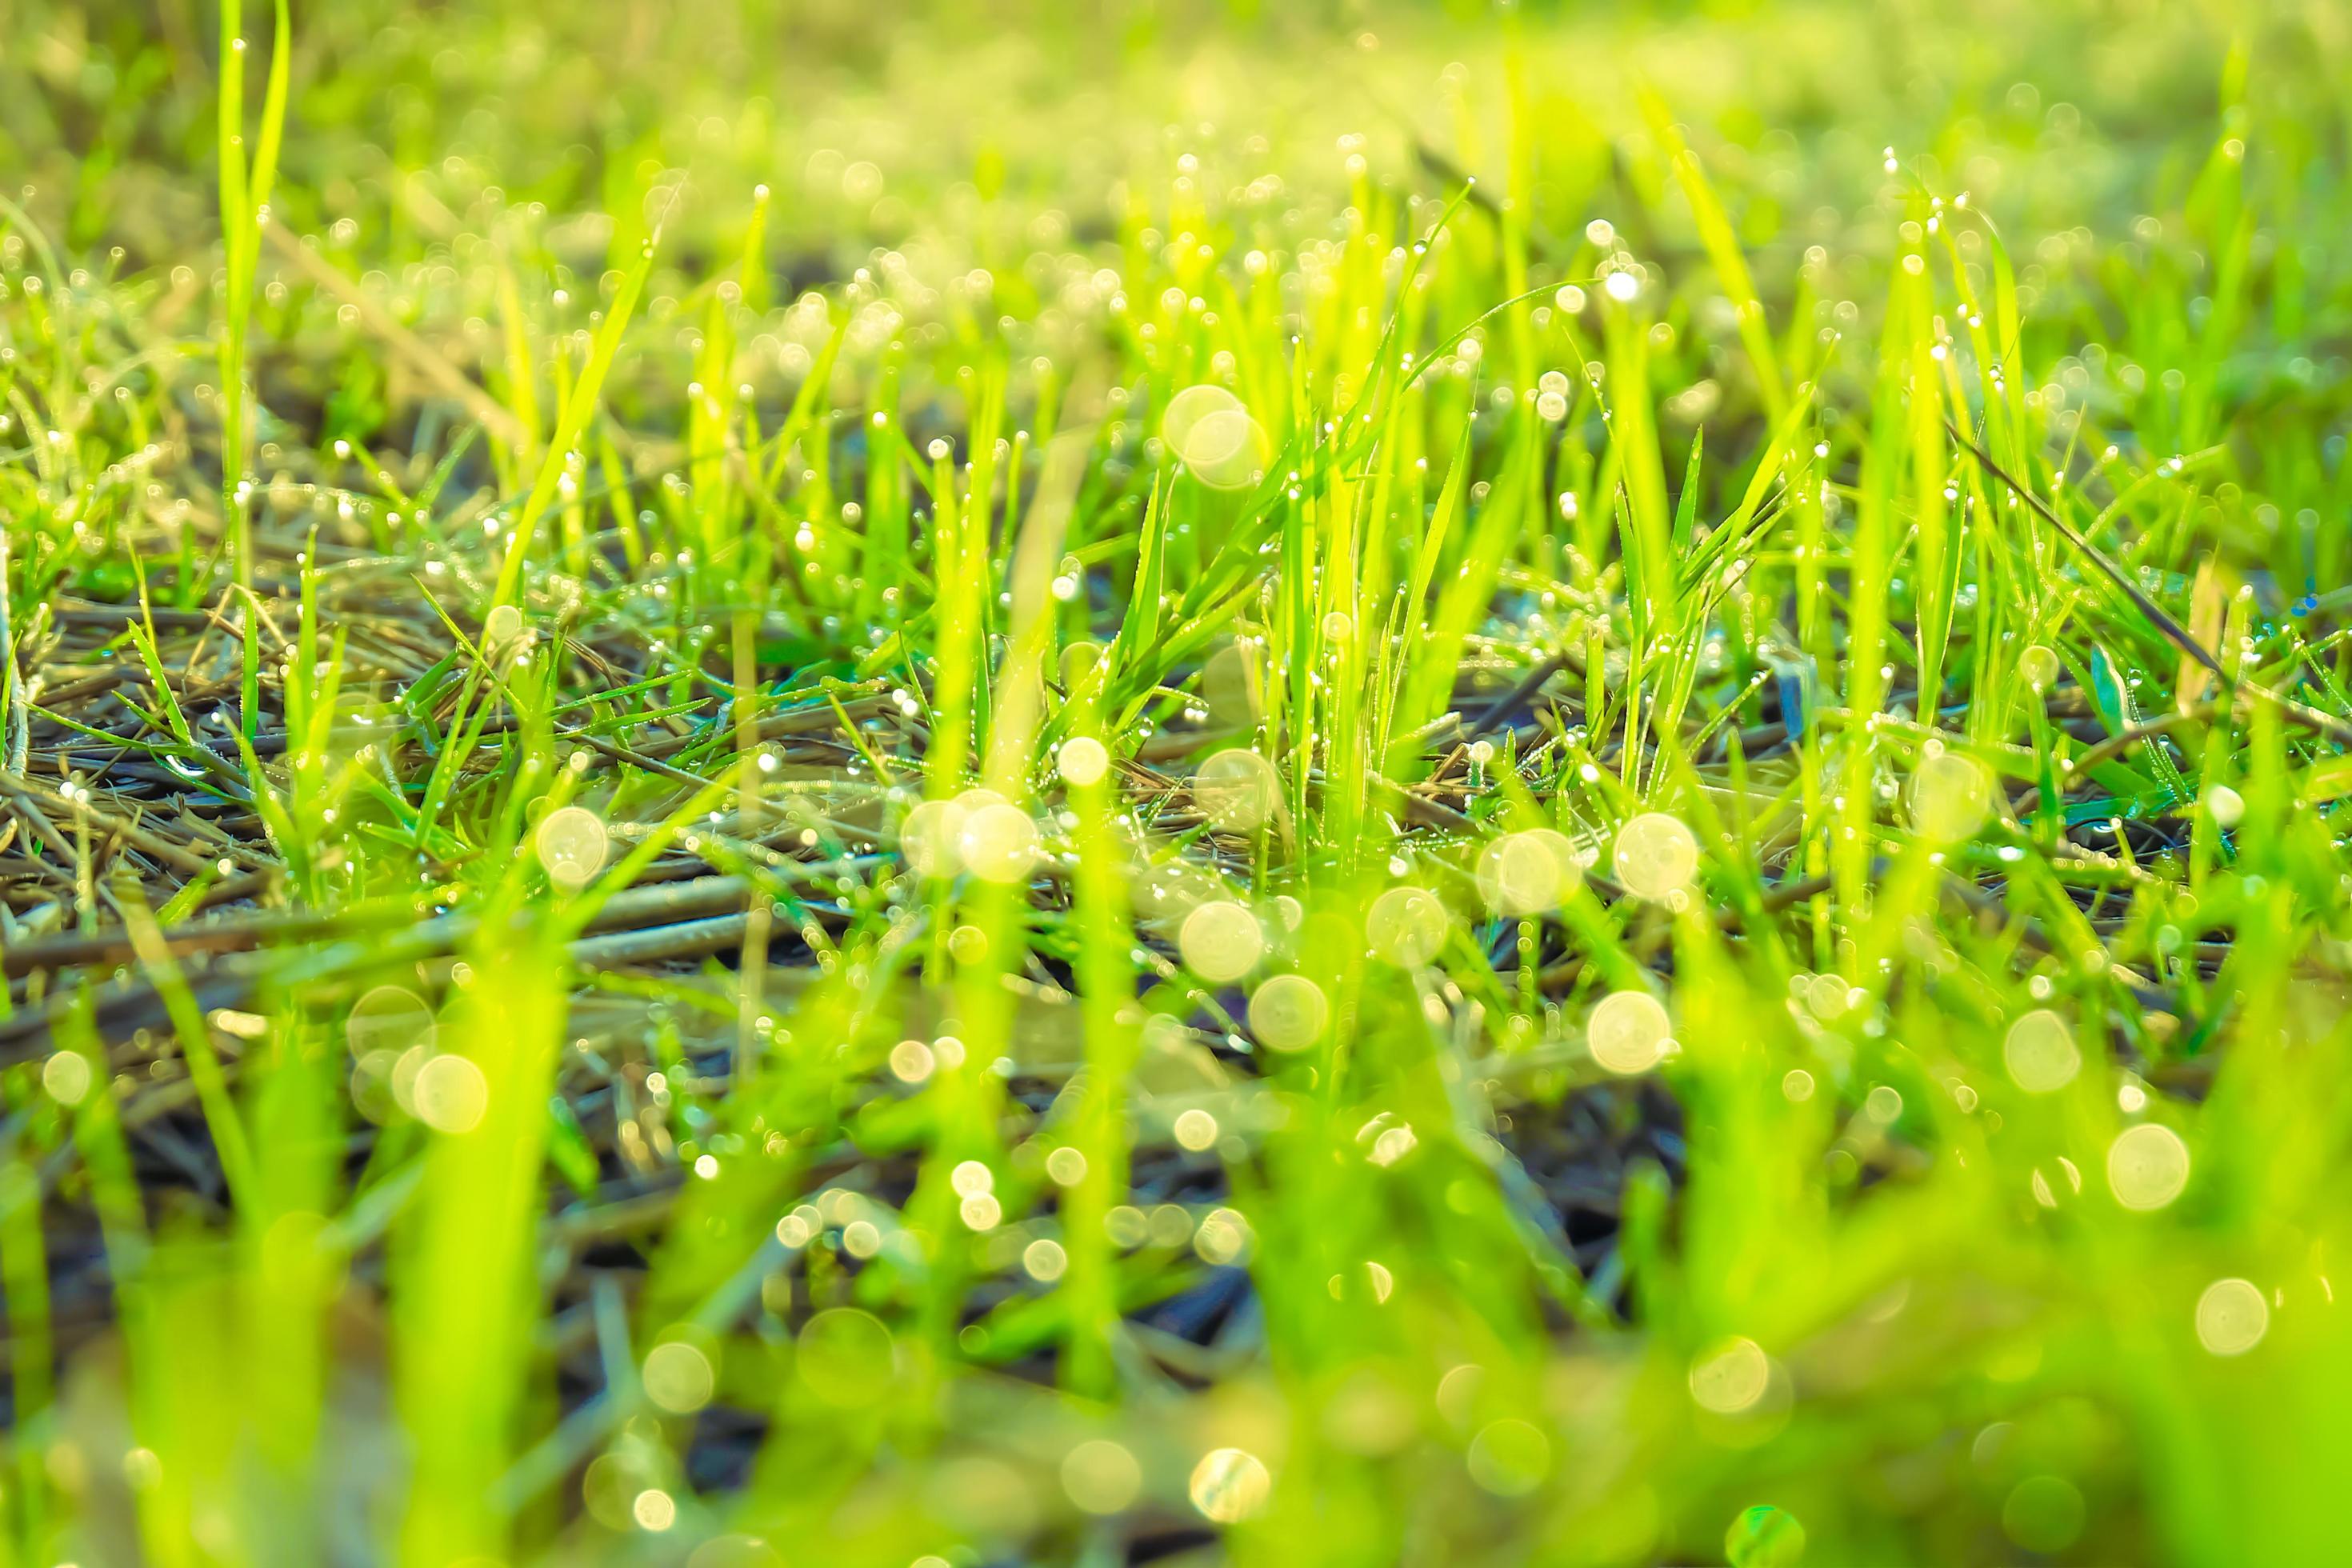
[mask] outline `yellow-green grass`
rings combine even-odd
[[[1295,7],[698,5],[202,7],[21,5],[1,28],[0,512],[6,545],[7,710],[0,738],[0,1289],[5,1302],[2,1563],[1515,1563],[2326,1560],[2352,1358],[2332,1279],[2346,1243],[2347,531],[2347,27],[2331,7]]]

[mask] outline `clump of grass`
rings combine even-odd
[[[863,59],[821,13],[753,7],[648,37],[638,8],[342,7],[291,27],[281,2],[252,155],[235,6],[209,70],[194,43],[35,6],[12,137],[42,169],[76,111],[99,112],[109,153],[77,190],[0,203],[6,759],[0,774],[0,1214],[7,1561],[690,1562],[1501,1561],[2307,1560],[2331,1537],[2336,1409],[2352,1367],[2330,1272],[2343,1237],[2345,516],[2340,56],[2326,17],[2280,13],[2222,54],[2199,25],[2019,21],[2045,58],[2095,46],[2099,77],[1886,65],[1841,5],[1688,22],[1312,25],[1172,7],[1156,32],[1048,34],[1125,95],[1009,96],[1028,57],[954,20],[780,110],[730,63],[793,49]],[[218,169],[219,233],[133,211],[134,175],[183,193]],[[1711,68],[1759,52],[1842,90],[1826,114]],[[1923,14],[1906,38],[1941,61],[1968,25]],[[971,105],[972,146],[910,135]]]

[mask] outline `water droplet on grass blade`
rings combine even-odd
[[[1204,1110],[1193,1108],[1178,1114],[1172,1125],[1172,1133],[1180,1147],[1193,1152],[1204,1151],[1215,1142],[1219,1131],[1215,1117]]]
[[[1620,829],[1613,847],[1612,864],[1617,879],[1633,895],[1659,901],[1689,889],[1696,876],[1699,848],[1691,829],[1675,816],[1662,813],[1644,813],[1631,819]]]
[[[1429,963],[1443,947],[1449,923],[1444,905],[1434,894],[1419,887],[1402,887],[1388,889],[1374,901],[1367,916],[1367,937],[1375,953],[1398,967],[1413,968]]]
[[[1271,450],[1262,428],[1245,411],[1236,407],[1206,415],[1192,431],[1189,447],[1178,448],[1191,472],[1203,484],[1219,490],[1239,489],[1262,479]]]
[[[1911,814],[1916,831],[1930,843],[1949,844],[1968,838],[1981,826],[1990,807],[1992,783],[1990,771],[1978,760],[1958,752],[1938,751],[1922,758],[1911,779]]]
[[[1210,470],[1224,470],[1257,429],[1239,398],[1218,384],[1203,384],[1188,387],[1172,396],[1160,422],[1160,438],[1189,468],[1206,479]]]
[[[2019,1017],[2006,1033],[2003,1048],[2004,1062],[2012,1079],[2029,1094],[2048,1094],[2072,1081],[2078,1072],[2082,1058],[2070,1026],[2063,1016],[2048,1009],[2036,1009]]]
[[[688,1415],[707,1405],[715,1392],[715,1374],[709,1358],[695,1345],[680,1341],[671,1341],[656,1346],[647,1353],[643,1369],[643,1384],[647,1396],[658,1408],[676,1415]]]
[[[508,648],[522,633],[524,625],[521,612],[516,605],[502,604],[493,606],[486,616],[483,626],[482,641],[485,653],[495,655]]]
[[[1587,1045],[1595,1061],[1608,1071],[1622,1076],[1637,1074],[1653,1068],[1664,1056],[1671,1038],[1672,1022],[1664,1005],[1647,992],[1631,990],[1613,993],[1596,1005],[1587,1026]]]
[[[1098,668],[1103,653],[1102,646],[1090,641],[1079,640],[1066,645],[1060,657],[1060,670],[1065,689],[1076,692]]]
[[[962,860],[974,875],[987,881],[1007,884],[1024,881],[1032,870],[1039,845],[1039,829],[1026,812],[1008,803],[999,801],[979,806],[966,816],[959,840]]]
[[[539,858],[552,884],[566,891],[576,891],[586,885],[603,868],[609,847],[609,837],[604,824],[594,813],[577,805],[560,808],[542,819],[533,837]]]
[[[1066,1456],[1060,1470],[1064,1487],[1072,1502],[1086,1512],[1102,1517],[1121,1512],[1134,1501],[1142,1485],[1142,1470],[1132,1454],[1122,1444],[1098,1439],[1079,1444]]]
[[[2210,1354],[2231,1358],[2250,1351],[2266,1335],[2270,1308],[2260,1289],[2247,1279],[2231,1278],[2215,1281],[2203,1291],[2196,1306],[2195,1321],[2199,1341]]]
[[[1186,387],[1172,395],[1162,416],[1159,434],[1169,450],[1188,462],[1200,426],[1215,416],[1245,412],[1238,397],[1223,387],[1210,383]]]
[[[2035,644],[2028,647],[2020,656],[2019,669],[2021,675],[2034,690],[2044,691],[2055,683],[2062,670],[2062,662],[2058,654],[2046,645]]]
[[[1736,1415],[1755,1405],[1762,1397],[1770,1380],[1770,1360],[1754,1341],[1733,1337],[1695,1361],[1688,1374],[1693,1398],[1704,1408],[1717,1415]]]
[[[1260,1043],[1274,1050],[1297,1051],[1313,1046],[1323,1035],[1329,1020],[1329,1002],[1319,985],[1302,974],[1276,975],[1259,986],[1252,997],[1247,1011],[1250,1026]]]
[[[1215,1448],[1204,1455],[1192,1470],[1187,1489],[1194,1508],[1213,1523],[1234,1524],[1261,1513],[1270,1498],[1272,1479],[1265,1464],[1254,1455],[1238,1447]]]
[[[1065,781],[1073,786],[1087,787],[1098,783],[1109,769],[1109,756],[1107,749],[1100,741],[1089,736],[1078,736],[1066,742],[1059,750],[1056,759],[1058,771]]]
[[[479,1124],[488,1106],[488,1086],[481,1068],[465,1056],[445,1053],[426,1059],[416,1071],[411,1092],[416,1116],[434,1131],[453,1136],[469,1132]]]
[[[2191,1163],[2189,1149],[2178,1133],[2158,1123],[2144,1123],[2126,1129],[2111,1144],[2106,1161],[2109,1184],[2117,1201],[2126,1208],[2144,1212],[2162,1208],[2178,1197],[2186,1185]]]
[[[1179,946],[1186,964],[1204,980],[1223,984],[1244,977],[1256,965],[1265,950],[1264,933],[1255,915],[1236,902],[1220,900],[1201,903],[1187,916],[1180,932]]]
[[[1220,1267],[1240,1262],[1251,1245],[1252,1236],[1245,1220],[1235,1210],[1220,1206],[1205,1215],[1191,1237],[1193,1250],[1202,1260]]]
[[[77,1050],[66,1049],[54,1052],[43,1064],[41,1079],[44,1090],[60,1105],[78,1106],[88,1095],[93,1078],[92,1070],[87,1058]]]

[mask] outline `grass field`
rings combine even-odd
[[[2340,837],[2352,784],[2352,15],[2337,5],[1750,0],[1678,5],[577,0],[571,5],[0,0],[0,1564],[525,1565],[2318,1563],[2341,1560],[2352,1356],[2352,868]]]

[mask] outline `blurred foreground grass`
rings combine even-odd
[[[0,753],[0,1290],[6,1309],[0,1563],[1879,1563],[2332,1561],[2352,1349],[2330,1282],[2348,1229],[2347,737],[2352,21],[2338,5],[1221,6],[572,5],[79,5],[16,1],[0,29],[0,469],[7,701]]]

